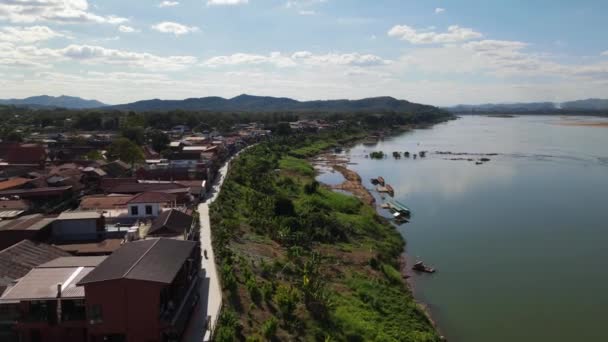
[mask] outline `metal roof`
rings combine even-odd
[[[45,217],[40,214],[34,214],[32,215],[28,215],[12,220],[0,221],[0,231],[15,230],[39,230],[43,229],[48,226],[55,221],[55,218]]]
[[[128,203],[132,204],[143,203],[163,203],[172,202],[176,201],[176,195],[169,194],[162,192],[144,192],[136,195],[131,198]]]
[[[85,292],[83,287],[76,286],[77,283],[94,269],[93,267],[66,267],[64,268],[35,268],[22,278],[19,281],[16,285],[8,289],[0,299],[0,302],[20,300],[41,300],[54,299],[58,297],[57,285],[62,284],[62,289],[61,298],[84,298]]]
[[[64,256],[69,256],[70,254],[60,249],[53,246],[41,243],[35,243],[28,240],[24,240],[1,251],[0,252],[0,278],[18,279],[27,274],[30,270],[39,265]]]
[[[186,231],[189,230],[192,225],[193,217],[182,212],[178,210],[168,210],[161,213],[157,219],[153,222],[151,227],[148,232],[149,235],[174,234],[182,234]]]
[[[54,268],[77,267],[95,267],[101,263],[102,261],[106,259],[106,256],[67,256],[65,257],[61,257],[48,262],[41,265],[36,268]]]
[[[184,241],[169,239],[149,239],[128,243],[124,245],[107,258],[93,271],[81,280],[78,284],[81,285],[111,280],[126,279],[146,281],[168,284],[171,283],[183,265],[191,255],[193,250],[198,244],[194,241]]]
[[[103,215],[95,211],[72,211],[70,212],[64,212],[60,214],[57,218],[57,220],[72,220],[93,219],[98,219]]]

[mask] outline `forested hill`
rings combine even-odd
[[[584,100],[580,100],[560,103],[548,102],[522,103],[496,104],[466,105],[461,105],[445,108],[444,109],[454,113],[460,113],[465,114],[469,113],[492,114],[500,113],[509,114],[555,114],[559,115],[570,114],[581,114],[604,115],[608,114],[608,99],[588,99]]]
[[[56,108],[79,109],[85,109],[98,108],[106,105],[104,103],[94,100],[88,100],[77,97],[67,96],[62,95],[57,97],[43,95],[41,96],[35,96],[22,99],[10,99],[0,100],[0,104],[5,105],[10,105],[34,108]]]
[[[163,100],[155,99],[108,107],[106,109],[115,109],[139,111],[162,111],[175,110],[229,112],[278,112],[282,111],[299,112],[330,112],[334,113],[343,112],[386,112],[409,113],[414,114],[439,111],[436,107],[418,104],[403,100],[399,100],[391,97],[379,97],[354,100],[299,101],[289,98],[267,97],[247,95],[242,95],[229,99],[214,97],[193,98],[182,100]]]

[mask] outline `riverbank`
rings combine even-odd
[[[315,171],[306,159],[320,152],[319,147],[341,146],[352,140],[352,135],[316,136],[312,139],[291,137],[284,141],[269,142],[252,149],[236,160],[217,201],[212,207],[212,227],[216,254],[223,279],[225,306],[216,335],[218,340],[241,339],[256,337],[289,340],[333,339],[338,340],[402,340],[428,342],[441,340],[424,311],[414,300],[398,269],[404,241],[394,227],[380,217],[368,202],[315,185]],[[361,186],[361,180],[345,168],[345,179]]]
[[[332,153],[326,153],[313,161],[317,165],[328,166],[340,173],[346,180],[338,185],[327,185],[330,189],[346,191],[352,194],[363,202],[369,205],[376,210],[378,209],[375,198],[368,189],[363,186],[360,175],[355,171],[348,168],[347,167],[351,160],[343,156],[338,156]],[[404,248],[403,253],[398,259],[398,269],[402,276],[411,292],[413,284],[407,280],[414,274],[408,264]],[[431,311],[424,301],[417,300],[418,304],[437,331],[441,331],[436,321],[433,319]]]

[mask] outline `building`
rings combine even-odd
[[[159,217],[155,219],[147,233],[148,236],[178,238],[187,240],[195,233],[193,230],[195,222],[193,216],[189,215],[178,210],[172,209],[161,213]]]
[[[28,240],[24,240],[1,251],[0,252],[0,297],[8,287],[13,286],[18,280],[26,275],[34,268],[40,265],[60,257],[69,256],[69,253],[63,251],[50,245],[39,243],[35,243]],[[0,309],[0,341],[18,341],[18,334],[14,326],[17,317],[14,311],[8,310],[8,312]]]
[[[160,215],[162,211],[168,208],[172,208],[176,206],[177,196],[171,194],[160,192],[144,192],[133,196],[127,203],[129,216],[141,218],[156,217]]]
[[[52,225],[55,220],[55,218],[46,217],[41,214],[33,214],[24,216],[11,220],[0,221],[0,248],[4,249],[24,240],[30,240],[40,242],[46,241],[51,237]]]
[[[105,230],[105,220],[102,214],[94,211],[73,211],[71,212],[63,212],[57,217],[53,224],[52,237],[54,241],[80,241],[95,240],[103,237]]]
[[[18,341],[25,342],[57,341],[68,342],[81,342],[87,340],[87,322],[85,298],[85,289],[76,284],[103,261],[105,257],[60,257],[37,267],[33,269],[23,277],[13,286],[8,288],[0,298],[0,305],[5,316],[14,318],[14,328],[19,337]]]
[[[153,342],[178,341],[188,322],[190,314],[198,298],[200,262],[200,248],[198,242],[167,239],[149,239],[126,244],[115,252],[79,281],[78,285],[83,286],[86,297],[89,342],[109,341],[134,342],[142,341]]]
[[[48,244],[33,242],[29,240],[24,240],[0,251],[0,296],[7,287],[11,285],[24,276],[35,267],[42,264],[63,256],[69,256],[69,253]]]

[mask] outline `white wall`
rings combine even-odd
[[[148,217],[152,216],[157,217],[161,212],[161,208],[159,203],[139,203],[137,204],[129,204],[128,211],[128,216],[133,217]],[[152,215],[147,215],[146,212],[146,206],[151,206],[152,208]],[[132,207],[138,207],[138,214],[133,216],[132,211]]]

